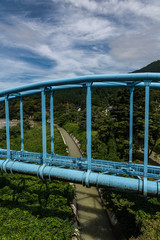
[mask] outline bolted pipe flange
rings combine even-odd
[[[146,196],[147,196],[147,177],[144,177],[143,180],[143,195]]]
[[[51,171],[53,167],[52,165],[51,167],[48,174],[49,179],[51,182]]]
[[[98,173],[96,180],[96,188],[98,188],[98,185],[99,177],[101,173]]]
[[[15,158],[12,162],[11,166],[10,167],[10,172],[13,173],[13,166],[16,161],[16,160]]]
[[[84,172],[82,178],[82,185],[85,186],[86,173],[87,172]]]
[[[86,187],[90,188],[88,187],[90,187],[89,182],[89,177],[91,173],[91,170],[88,170],[86,174],[85,183]]]
[[[7,173],[7,171],[6,167],[7,163],[11,160],[9,159],[7,159],[2,163],[1,167],[1,171]]]
[[[37,173],[37,177],[42,179],[43,181],[44,179],[43,175],[44,173],[44,169],[46,166],[46,164],[42,164],[44,165],[40,165],[40,167],[38,169]]]
[[[160,196],[160,180],[158,180],[157,183],[157,196]]]

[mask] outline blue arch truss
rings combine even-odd
[[[105,186],[122,189],[134,191],[142,193],[146,196],[147,194],[158,195],[160,194],[160,167],[148,165],[148,146],[149,124],[149,94],[150,88],[160,88],[160,74],[156,73],[134,73],[130,74],[117,74],[101,75],[85,76],[72,78],[53,80],[31,84],[6,90],[0,91],[0,102],[5,102],[6,134],[7,149],[0,149],[0,168],[2,172],[17,172],[36,175],[42,178],[47,177],[52,178],[56,178],[69,181],[81,183],[88,187],[92,185],[97,186]],[[122,87],[130,89],[130,118],[129,141],[129,161],[128,163],[105,160],[95,159],[92,158],[91,150],[92,146],[91,141],[91,92],[92,88],[101,88],[103,87]],[[61,156],[54,153],[54,117],[53,113],[54,103],[54,92],[59,90],[68,89],[75,89],[78,88],[86,88],[86,138],[87,142],[86,149],[86,158],[81,158],[66,156]],[[41,93],[42,109],[42,137],[43,151],[42,153],[30,152],[25,151],[24,147],[23,124],[23,100],[26,96],[30,96],[37,93]],[[144,164],[132,164],[133,126],[133,94],[135,88],[145,88],[145,117],[144,150]],[[21,142],[21,151],[10,150],[9,110],[9,100],[15,99],[19,97],[20,103]],[[51,154],[47,153],[46,134],[46,92],[50,92],[50,120],[51,150]]]

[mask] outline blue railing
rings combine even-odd
[[[8,172],[18,172],[37,175],[41,177],[58,178],[75,182],[80,182],[87,186],[93,185],[100,186],[105,186],[125,189],[139,192],[145,195],[149,194],[160,195],[160,166],[148,166],[148,141],[149,119],[149,94],[150,88],[160,88],[160,74],[156,73],[139,73],[137,74],[120,74],[85,76],[66,79],[52,80],[28,85],[1,91],[0,94],[0,102],[5,101],[6,135],[7,149],[0,149],[0,165],[1,171]],[[100,88],[102,87],[124,87],[130,89],[130,118],[129,141],[129,161],[128,163],[103,160],[93,159],[91,153],[91,88]],[[81,158],[65,156],[61,156],[54,153],[54,100],[54,92],[59,90],[68,89],[74,89],[76,88],[86,88],[86,158]],[[23,98],[37,93],[41,93],[42,109],[42,138],[43,152],[41,153],[29,152],[25,151],[25,147],[23,131]],[[132,164],[133,138],[133,94],[135,88],[145,88],[145,122],[144,145],[144,164]],[[20,98],[20,113],[21,135],[21,151],[10,150],[9,108],[9,101],[16,98]],[[46,92],[50,92],[50,124],[51,146],[51,154],[47,153],[46,134]],[[131,179],[129,176],[135,177]],[[153,180],[148,180],[149,177]]]

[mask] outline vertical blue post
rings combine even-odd
[[[53,97],[54,93],[53,95],[53,91],[50,91],[50,124],[51,138],[51,154],[54,154],[54,110]]]
[[[8,96],[6,96],[5,101],[5,110],[6,124],[6,136],[7,150],[7,159],[10,159],[10,136],[9,121],[9,107]]]
[[[129,138],[129,166],[130,168],[132,164],[132,160],[133,144],[133,95],[134,87],[131,87],[130,90],[130,123]]]
[[[46,94],[45,89],[46,88],[42,89],[41,93],[42,109],[42,136],[43,152],[43,163],[44,165],[46,161],[47,151],[46,135]]]
[[[21,151],[24,151],[24,141],[23,126],[23,104],[22,97],[20,97],[20,118],[21,132]]]
[[[91,83],[86,83],[87,90],[86,99],[86,116],[87,114],[86,119],[86,139],[87,141],[86,140],[87,147],[86,151],[87,155],[88,169],[89,170],[91,170]]]
[[[144,175],[143,188],[143,192],[144,196],[147,196],[147,176],[148,160],[148,143],[149,127],[149,93],[150,81],[146,81],[145,84],[145,127],[144,144]]]

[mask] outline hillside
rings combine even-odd
[[[133,73],[146,72],[160,72],[160,60],[156,60],[158,61],[155,61],[140,69],[133,72]]]

